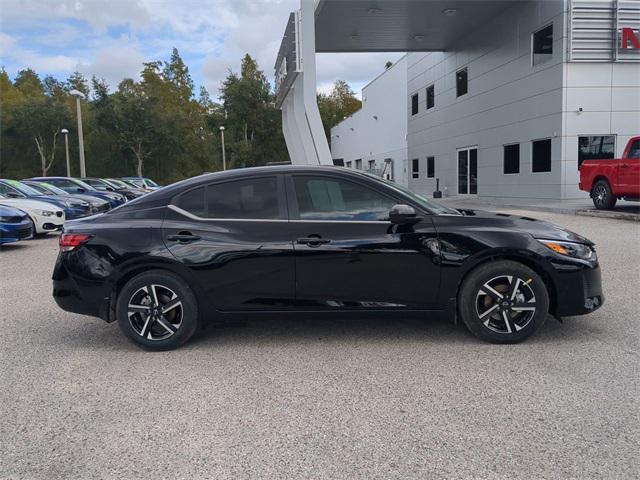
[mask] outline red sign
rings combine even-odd
[[[625,49],[629,48],[629,44],[631,44],[631,48],[636,49],[640,49],[640,39],[633,30],[632,28],[626,27],[622,29],[621,48]]]

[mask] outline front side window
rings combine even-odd
[[[174,203],[180,208],[192,214],[201,217],[206,217],[205,200],[205,193],[206,187],[202,186],[186,192],[180,195]]]
[[[388,219],[388,213],[392,206],[396,203],[393,199],[370,188],[348,180],[324,177],[304,176],[294,176],[294,183],[300,218],[304,220],[364,221],[383,221]]]
[[[206,195],[207,217],[212,218],[253,219],[280,219],[278,200],[278,190],[276,177],[266,177],[256,179],[244,180],[208,185]]]
[[[533,52],[532,53],[532,60],[534,66],[545,62],[551,59],[553,55],[553,25],[549,25],[533,34],[532,45]]]
[[[435,175],[435,157],[431,156],[427,158],[427,178],[433,178]]]
[[[603,135],[601,136],[580,136],[578,139],[578,167],[579,169],[585,160],[600,159],[611,159],[615,158],[615,135]]]
[[[468,69],[464,68],[456,72],[456,96],[459,97],[468,93]]]
[[[419,178],[419,159],[413,159],[412,162],[412,178]]]
[[[412,115],[416,115],[417,114],[419,110],[418,105],[419,107],[419,100],[417,92],[416,94],[412,95],[411,99],[412,109]]]
[[[520,144],[513,144],[511,145],[505,145],[503,148],[503,174],[516,174],[520,173]]]
[[[427,110],[433,108],[435,104],[435,87],[436,86],[432,85],[426,89],[426,98]]]
[[[532,172],[536,173],[547,172],[551,172],[551,139],[532,141]]]
[[[640,159],[640,140],[635,140],[630,147],[628,154],[628,158],[639,159]]]

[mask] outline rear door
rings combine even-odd
[[[293,174],[287,178],[287,192],[291,216],[290,229],[294,234],[293,238],[296,255],[296,297],[299,304],[313,310],[355,309],[359,310],[386,309],[435,309],[440,279],[440,269],[428,244],[436,238],[436,233],[429,214],[414,226],[400,226],[391,224],[388,219],[388,213],[392,206],[403,201],[364,182],[329,174]]]
[[[227,311],[283,309],[291,307],[294,296],[294,255],[291,235],[286,231],[288,222],[282,177],[274,175],[231,180],[198,186],[175,197],[168,207],[163,224],[163,236],[165,244],[176,259],[189,268],[210,301],[218,310]]]
[[[636,139],[631,142],[619,164],[619,183],[622,194],[635,197],[640,197],[640,139]]]

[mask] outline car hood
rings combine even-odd
[[[27,214],[23,211],[15,207],[11,207],[3,205],[0,205],[0,217],[22,217],[26,215]]]
[[[529,234],[536,238],[541,239],[565,241],[587,244],[592,246],[594,243],[588,239],[561,226],[552,223],[526,216],[508,214],[504,213],[496,213],[479,210],[471,210],[459,209],[460,212],[469,217],[480,219],[484,221],[483,225],[496,227],[514,231],[518,231]]]
[[[36,210],[59,211],[63,211],[63,209],[52,204],[44,201],[42,201],[24,198],[0,198],[0,204],[27,210]]]

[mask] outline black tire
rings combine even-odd
[[[615,207],[617,200],[613,193],[608,181],[601,179],[596,182],[592,188],[591,195],[592,200],[596,209],[603,210],[611,209]]]
[[[132,341],[145,349],[161,351],[175,349],[189,340],[197,329],[198,323],[198,309],[195,295],[183,279],[173,273],[162,270],[152,270],[133,277],[120,291],[116,304],[116,315],[120,329]]]
[[[477,337],[488,342],[504,344],[517,343],[529,337],[545,322],[549,309],[549,295],[546,286],[540,276],[523,264],[507,260],[499,260],[479,266],[470,273],[464,281],[458,294],[458,309],[462,320],[469,330]]]

